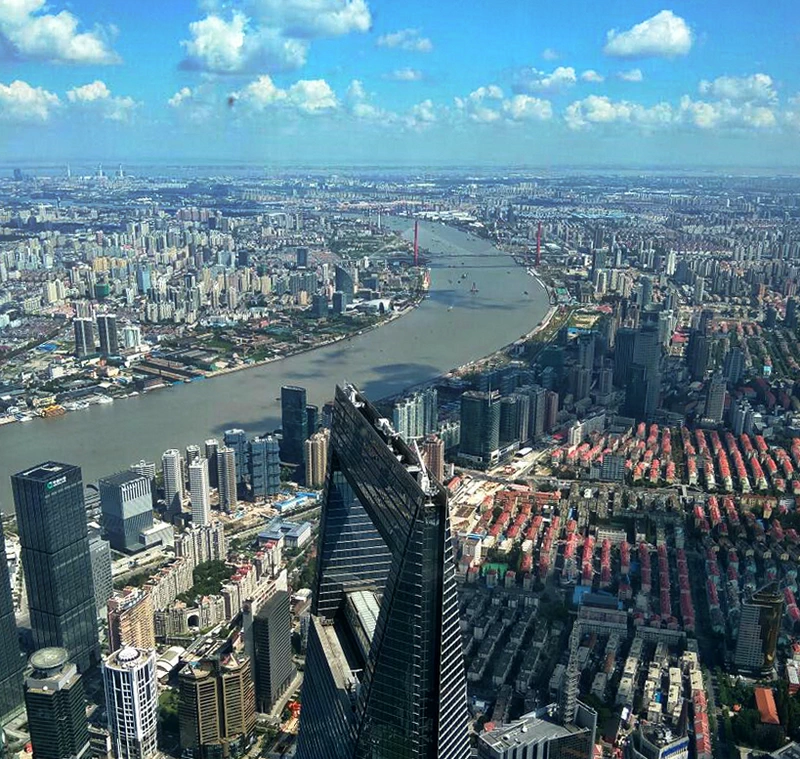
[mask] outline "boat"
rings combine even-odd
[[[475,282],[473,282],[471,287],[470,290],[471,293],[475,294],[479,292],[479,290],[477,287]]]
[[[449,306],[447,310],[450,311],[454,310],[453,309],[453,305]]]

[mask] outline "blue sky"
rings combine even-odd
[[[401,164],[567,166],[711,166],[797,169],[800,163],[800,7],[794,0],[709,0],[665,3],[646,0],[566,0],[556,3],[533,0],[405,0],[230,0],[106,2],[99,0],[0,0],[0,160],[241,161],[269,164]]]

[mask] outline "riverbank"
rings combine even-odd
[[[249,435],[263,434],[280,426],[280,404],[277,400],[282,385],[300,385],[307,389],[308,402],[320,406],[331,399],[336,383],[353,382],[371,399],[387,398],[497,351],[499,346],[510,345],[539,325],[550,308],[548,293],[530,277],[519,278],[519,269],[511,257],[482,240],[469,240],[463,232],[423,222],[420,226],[420,246],[430,252],[431,283],[428,295],[413,311],[360,335],[242,371],[229,372],[209,380],[175,385],[170,389],[127,398],[124,402],[92,406],[80,413],[39,420],[34,424],[11,424],[0,427],[0,510],[11,511],[9,475],[50,458],[81,465],[86,483],[129,466],[140,459],[159,461],[163,451],[222,437],[227,428],[241,428]],[[394,218],[391,222],[410,237],[414,231],[409,220]],[[459,283],[461,273],[468,273],[467,285]],[[480,292],[473,294],[468,291],[473,280]]]

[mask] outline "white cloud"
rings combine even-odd
[[[617,76],[620,80],[628,82],[633,82],[635,83],[642,82],[644,78],[641,69],[636,68],[625,71],[618,72]]]
[[[548,73],[532,68],[526,68],[519,71],[514,78],[513,87],[516,92],[523,93],[546,92],[559,92],[574,85],[577,80],[575,68],[561,66]]]
[[[170,107],[177,108],[183,104],[191,100],[193,96],[193,92],[191,88],[187,87],[183,87],[168,100],[168,104]]]
[[[657,14],[625,31],[611,30],[607,33],[607,41],[603,51],[610,56],[625,58],[663,57],[674,57],[688,54],[693,44],[693,33],[686,21],[669,10],[663,10]]]
[[[544,49],[542,53],[542,58],[547,61],[552,61],[556,60],[560,57],[558,52],[555,49],[547,47],[549,48]]]
[[[438,119],[435,105],[430,98],[412,106],[408,113],[403,120],[404,126],[418,131],[432,126]]]
[[[420,81],[423,77],[422,71],[408,67],[397,69],[384,76],[387,79],[402,82],[411,82]]]
[[[788,99],[789,110],[785,111],[784,118],[785,122],[791,127],[800,130],[800,95],[797,95]]]
[[[116,121],[123,121],[128,119],[138,104],[130,97],[113,96],[104,81],[96,80],[91,83],[71,89],[67,92],[67,100],[74,105],[91,109],[103,118]]]
[[[648,108],[639,104],[623,101],[613,101],[606,96],[591,95],[581,100],[575,101],[566,108],[563,118],[570,129],[581,129],[596,125],[618,123],[629,124],[648,129],[667,126],[674,122],[674,111],[668,103],[660,103]]]
[[[769,107],[748,102],[739,104],[728,100],[710,102],[693,100],[688,96],[684,96],[680,102],[680,114],[685,122],[703,130],[724,128],[743,129],[766,129],[776,127],[778,120],[775,111]]]
[[[400,49],[411,52],[428,53],[433,50],[433,45],[430,39],[422,36],[419,29],[409,28],[380,36],[377,41],[377,45],[383,47]]]
[[[314,115],[334,110],[339,104],[334,92],[325,80],[299,80],[286,89],[277,87],[269,75],[263,75],[247,85],[242,91],[233,94],[232,97],[245,103],[255,111],[262,111],[274,106],[279,106],[310,115]]]
[[[605,77],[592,69],[590,69],[583,72],[580,76],[581,81],[591,83],[600,83],[604,81]]]
[[[79,31],[80,20],[69,11],[63,10],[57,13],[46,13],[47,8],[45,0],[0,0],[0,57],[7,57],[13,60],[42,60],[56,63],[79,64],[110,64],[119,62],[119,56],[109,47],[108,38],[111,31],[98,26],[91,31]]]
[[[517,121],[524,121],[528,120],[543,121],[551,120],[553,113],[552,106],[549,101],[522,94],[517,94],[503,102],[503,111],[510,120]]]
[[[772,78],[768,75],[763,73],[757,73],[750,76],[742,77],[721,76],[711,81],[704,80],[699,83],[699,90],[701,94],[734,101],[751,101],[765,103],[776,102],[777,96]]]
[[[279,30],[267,27],[252,27],[247,17],[241,11],[235,11],[229,20],[213,14],[189,25],[191,39],[181,43],[187,54],[181,64],[183,68],[222,74],[234,74],[253,70],[284,71],[294,70],[305,64],[308,47],[307,41],[284,37]]]
[[[46,122],[54,109],[60,105],[60,101],[57,95],[39,87],[33,87],[25,81],[17,80],[8,85],[0,83],[0,119],[4,121],[19,122]]]
[[[481,86],[464,98],[455,98],[456,108],[465,113],[470,120],[479,123],[489,123],[499,120],[502,116],[500,112],[489,105],[503,99],[503,90],[496,85]]]
[[[355,32],[368,32],[372,22],[370,10],[365,0],[250,0],[248,7],[253,16],[264,26],[280,30],[282,35],[289,38],[306,39],[340,36]]]

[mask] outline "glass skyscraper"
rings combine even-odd
[[[0,723],[4,722],[4,718],[20,708],[23,696],[23,671],[25,664],[19,646],[9,577],[4,535],[0,524],[0,639],[3,643],[0,647]]]
[[[281,391],[281,409],[282,439],[280,448],[281,460],[286,463],[302,466],[304,462],[304,442],[309,437],[306,392],[305,388],[294,386],[282,386]]]
[[[270,435],[264,437],[255,437],[249,444],[249,472],[253,498],[264,498],[268,496],[277,495],[280,490],[280,459],[279,444],[277,438]]]
[[[302,698],[303,705],[297,759],[464,759],[470,755],[466,685],[459,621],[454,558],[446,491],[430,477],[418,457],[368,401],[353,387],[337,388],[330,442],[332,450],[318,546],[318,560]]]
[[[98,630],[81,471],[76,465],[47,462],[12,476],[12,487],[21,547],[21,556],[25,576],[33,640],[36,648],[61,647],[68,649],[72,661],[83,671],[99,660]]]

